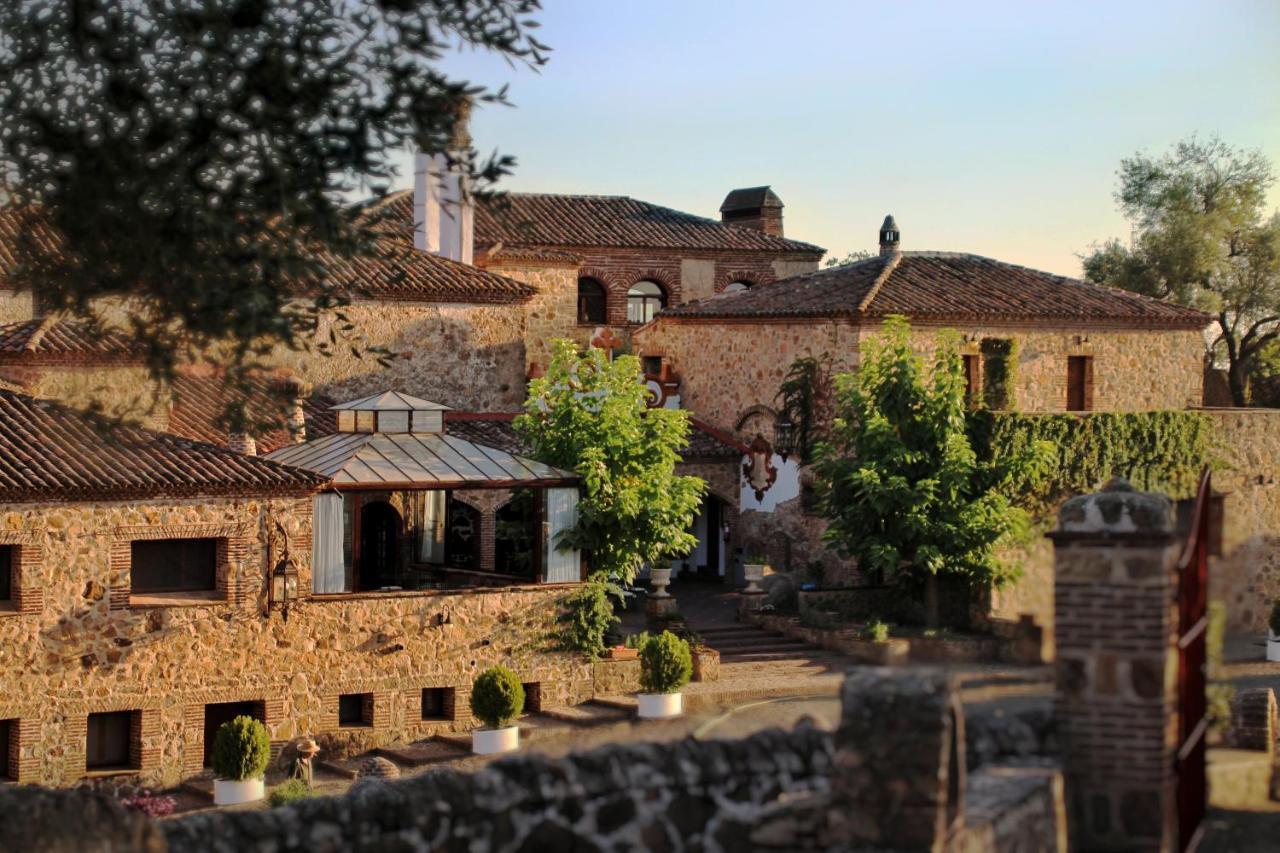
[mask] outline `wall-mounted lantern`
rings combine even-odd
[[[784,415],[778,418],[775,425],[775,435],[774,448],[785,462],[789,455],[796,450],[796,434],[795,425]]]
[[[282,617],[286,622],[291,603],[297,600],[299,588],[299,575],[295,561],[289,553],[288,535],[278,520],[274,528],[283,542],[279,550],[279,555],[269,580],[269,608],[281,611]],[[272,536],[273,546],[277,537]]]

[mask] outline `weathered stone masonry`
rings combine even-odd
[[[9,506],[0,511],[0,544],[19,544],[17,607],[0,613],[0,648],[6,651],[0,685],[0,720],[17,720],[17,760],[11,768],[20,781],[69,785],[85,778],[85,723],[90,712],[135,711],[132,762],[145,785],[170,785],[201,768],[205,703],[258,702],[274,743],[310,733],[334,754],[471,726],[466,702],[473,677],[495,662],[511,666],[525,682],[538,683],[544,706],[582,701],[592,694],[590,664],[545,648],[565,587],[546,586],[440,592],[370,593],[309,598],[294,605],[286,621],[278,611],[267,614],[265,524],[277,518],[292,532],[291,553],[300,560],[303,595],[310,589],[310,499],[281,497]],[[129,541],[178,535],[220,538],[217,592],[209,594],[131,597],[126,589]],[[453,689],[455,718],[425,721],[420,718],[420,691],[428,686]],[[339,727],[336,720],[339,695],[370,694],[368,726]]]

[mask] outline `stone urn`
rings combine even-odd
[[[667,598],[671,596],[667,590],[671,577],[671,570],[669,566],[664,568],[650,568],[650,583],[654,590],[652,597],[657,598]]]
[[[519,727],[513,725],[494,729],[477,729],[472,732],[473,753],[480,755],[496,754],[514,751],[519,747]]]
[[[219,806],[226,805],[234,805],[259,801],[263,799],[265,795],[264,776],[240,780],[214,779],[214,804]]]
[[[683,693],[677,692],[673,693],[645,694],[637,694],[638,704],[638,717],[642,719],[665,719],[679,716],[683,710]]]
[[[765,563],[762,561],[749,561],[744,563],[743,568],[746,585],[743,592],[747,594],[759,594],[765,591],[758,585],[763,581],[765,569]]]
[[[1268,629],[1268,635],[1266,645],[1266,660],[1270,662],[1280,662],[1280,636]]]

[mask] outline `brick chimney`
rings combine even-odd
[[[720,208],[722,223],[749,227],[777,237],[784,237],[783,220],[783,203],[768,185],[750,188],[735,189],[726,196]]]
[[[900,232],[892,215],[886,215],[879,232],[879,252],[881,256],[888,256],[900,251]]]
[[[464,167],[449,162],[449,157],[442,153],[430,155],[420,152],[415,155],[414,234],[415,248],[467,264],[473,264],[474,228],[474,206],[468,190]],[[472,142],[468,130],[470,106],[464,104],[456,121],[452,146],[455,157],[463,157]]]
[[[304,402],[310,394],[310,387],[300,379],[291,373],[281,373],[274,377],[272,383],[274,391],[285,408],[285,426],[288,430],[293,443],[302,443],[306,441],[306,420],[304,408]]]
[[[231,432],[228,437],[228,449],[244,455],[253,456],[257,454],[256,438],[244,432]]]

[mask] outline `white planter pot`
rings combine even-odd
[[[1266,661],[1280,662],[1280,638],[1268,629],[1268,639],[1266,645]]]
[[[265,795],[264,778],[259,777],[240,781],[232,780],[215,779],[214,786],[214,805],[233,805],[258,801],[263,799]]]
[[[472,732],[473,753],[481,755],[497,754],[516,750],[519,746],[519,728],[515,726],[509,726],[497,729],[477,729]]]
[[[671,570],[669,566],[665,568],[650,568],[650,583],[654,590],[653,597],[658,598],[665,598],[671,596],[667,591],[667,587],[670,582]]]
[[[661,719],[679,716],[683,710],[682,693],[668,693],[666,694],[637,694],[638,702],[638,717],[644,719]]]
[[[758,584],[763,580],[765,565],[763,564],[746,563],[743,567],[744,575],[747,584],[744,590],[745,593],[759,593],[763,591]]]

